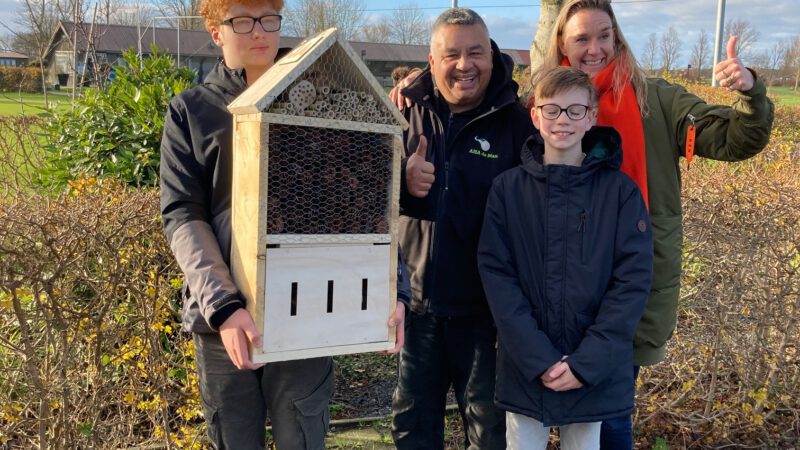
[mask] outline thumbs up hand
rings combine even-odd
[[[715,76],[721,86],[725,87],[731,90],[748,91],[753,87],[755,80],[753,75],[749,70],[745,68],[741,61],[737,56],[736,49],[737,36],[733,35],[727,43],[727,59],[720,62],[714,67]]]
[[[427,140],[424,135],[420,135],[416,152],[409,157],[406,164],[406,184],[409,192],[413,197],[423,198],[427,196],[435,179],[434,175],[435,169],[434,165],[426,160],[427,150]]]

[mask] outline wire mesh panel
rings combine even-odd
[[[393,137],[389,135],[348,130],[271,124],[269,136],[268,200],[267,205],[267,235],[286,234],[304,235],[325,234],[387,234],[390,230],[393,147]]]
[[[349,57],[341,47],[333,46],[311,65],[271,106],[268,112],[273,113],[370,123],[394,124],[395,120],[389,111],[381,105],[373,90],[353,65]]]

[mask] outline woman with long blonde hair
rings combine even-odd
[[[657,364],[665,357],[666,345],[676,326],[681,264],[682,222],[679,159],[684,156],[688,167],[694,155],[725,161],[743,160],[759,153],[767,145],[775,109],[766,95],[766,88],[753,71],[744,66],[735,51],[736,36],[727,44],[727,58],[714,67],[714,72],[722,87],[737,92],[738,97],[732,106],[708,104],[682,87],[660,79],[648,78],[638,64],[619,26],[609,0],[569,0],[563,6],[557,18],[546,52],[544,67],[562,65],[577,68],[590,75],[600,94],[597,124],[616,128],[622,137],[623,157],[622,171],[630,176],[640,188],[648,207],[654,235],[654,276],[649,299],[634,340],[634,381],[640,366]],[[632,449],[632,419],[628,416],[604,422],[601,434],[601,449]]]

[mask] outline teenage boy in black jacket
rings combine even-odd
[[[411,127],[405,134],[407,158],[403,160],[401,203],[400,240],[411,278],[413,298],[406,331],[406,344],[400,355],[398,385],[393,400],[393,439],[399,449],[443,449],[445,404],[448,390],[453,386],[464,424],[466,448],[505,449],[505,413],[494,405],[495,355],[496,332],[480,281],[476,259],[478,239],[487,194],[494,176],[519,164],[518,150],[534,130],[526,110],[517,101],[517,84],[512,80],[513,62],[491,42],[484,22],[473,10],[454,8],[442,13],[433,26],[429,67],[401,92],[415,105],[404,110]]]
[[[220,449],[263,449],[265,445],[265,424],[268,414],[272,422],[274,442],[279,449],[322,449],[329,419],[329,402],[334,386],[333,363],[330,357],[272,363],[261,366],[251,363],[248,345],[261,345],[261,339],[229,272],[230,236],[232,120],[226,106],[272,66],[278,49],[283,0],[204,0],[199,9],[213,40],[222,49],[223,60],[214,67],[202,84],[178,95],[171,102],[167,113],[161,147],[161,205],[165,232],[176,259],[185,275],[183,328],[193,333],[196,362],[205,417],[211,444]],[[402,345],[403,303],[399,303],[389,325],[398,325],[396,353]],[[405,270],[398,275],[398,300],[411,296],[402,286]]]
[[[551,424],[561,426],[561,449],[587,450],[599,448],[601,421],[630,413],[633,407],[632,338],[647,301],[652,275],[652,235],[643,198],[635,183],[619,170],[622,158],[619,135],[612,128],[592,127],[596,119],[597,92],[588,75],[578,69],[559,67],[543,71],[535,86],[535,105],[530,114],[541,136],[532,136],[522,151],[523,165],[496,178],[489,195],[478,255],[479,268],[498,331],[497,404],[507,411],[508,449],[546,449]]]

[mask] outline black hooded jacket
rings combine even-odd
[[[540,136],[534,136],[526,144],[522,154],[523,165],[498,176],[489,195],[478,256],[481,275],[498,332],[498,354],[496,402],[504,409],[529,416],[548,425],[598,421],[627,414],[632,410],[634,393],[632,376],[633,336],[647,299],[651,282],[653,258],[652,234],[646,208],[640,192],[633,181],[619,170],[622,158],[619,135],[611,128],[595,127],[587,133],[582,142],[586,157],[580,167],[542,163],[543,145]],[[584,387],[558,393],[544,386],[539,377],[563,357]]]
[[[412,84],[403,90],[403,94],[415,103],[404,111],[410,127],[404,134],[406,152],[402,172],[400,240],[411,279],[412,309],[418,312],[431,312],[438,315],[489,314],[477,267],[476,252],[487,193],[495,176],[519,164],[519,150],[527,137],[536,132],[527,111],[517,100],[518,85],[512,78],[514,64],[510,57],[502,53],[493,41],[493,66],[491,78],[481,105],[469,114],[468,122],[446,142],[446,130],[452,117],[446,103],[440,98],[429,69],[424,71]],[[419,135],[425,135],[428,141],[427,158],[435,166],[435,181],[428,195],[422,199],[411,196],[406,189],[405,166],[407,159],[416,149]]]

